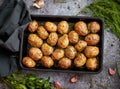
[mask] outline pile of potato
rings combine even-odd
[[[56,23],[48,21],[43,24],[45,25],[39,25],[37,21],[33,20],[35,21],[31,21],[28,26],[28,29],[30,33],[28,37],[28,42],[31,47],[28,52],[28,56],[24,57],[22,60],[23,65],[27,67],[35,67],[36,65],[36,63],[40,63],[43,67],[49,68],[54,67],[55,63],[59,69],[68,69],[71,67],[80,68],[84,66],[85,67],[89,70],[93,70],[97,69],[99,65],[98,64],[99,60],[97,59],[99,54],[99,49],[97,46],[97,45],[100,41],[100,37],[98,34],[98,33],[100,30],[100,25],[98,22],[94,21],[90,22],[91,23],[86,23],[83,21],[79,21],[75,23],[74,24],[71,30],[69,23],[66,21],[61,21],[56,24]]]

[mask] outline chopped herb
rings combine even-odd
[[[96,84],[97,86],[102,88],[103,89],[108,89],[108,86],[104,84]]]
[[[117,61],[116,63],[116,67],[118,75],[120,76],[120,61]]]

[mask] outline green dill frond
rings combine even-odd
[[[119,39],[120,37],[120,10],[119,5],[120,7],[120,2],[117,2],[120,0],[103,0],[105,1],[101,0],[95,0],[94,2],[87,7],[83,8],[83,11],[82,9],[81,13],[88,14],[93,15],[91,16],[98,17],[104,19],[105,24],[105,28],[109,27],[110,29],[111,27],[110,31],[115,34]]]

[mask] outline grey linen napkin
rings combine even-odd
[[[4,0],[3,4],[2,5],[1,7],[0,5],[0,77],[4,77],[11,74],[19,69],[18,61],[20,41],[20,37],[19,35],[22,30],[26,29],[27,25],[31,20],[31,18],[28,10],[24,1],[22,0]]]

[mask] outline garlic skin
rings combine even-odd
[[[33,2],[33,6],[39,9],[44,7],[44,0],[36,0],[34,4]]]
[[[76,83],[78,80],[78,76],[76,75],[74,76],[70,79],[71,84],[72,83]]]

